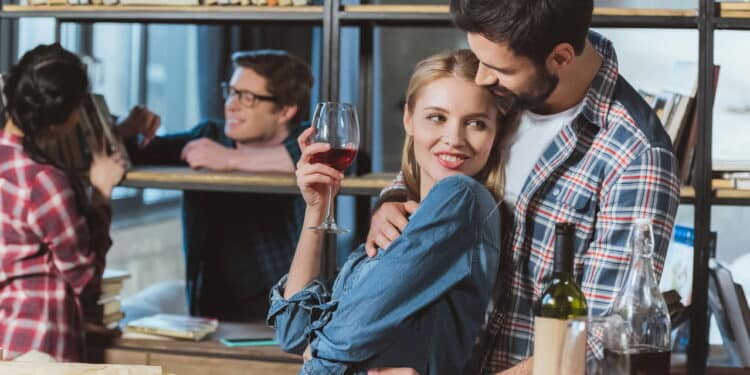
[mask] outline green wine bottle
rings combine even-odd
[[[570,320],[576,320],[585,319],[588,311],[585,296],[575,281],[573,273],[575,225],[569,223],[558,223],[555,228],[556,240],[555,246],[553,279],[536,304],[533,370],[534,375],[541,374],[559,374],[578,373],[579,367],[582,374],[585,357],[585,333],[576,335],[571,329]]]

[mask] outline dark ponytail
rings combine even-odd
[[[55,142],[57,133],[51,130],[55,126],[65,123],[79,107],[89,88],[89,82],[85,66],[77,56],[56,44],[40,45],[23,55],[19,62],[10,69],[4,90],[7,100],[6,112],[13,122],[23,133],[23,149],[37,163],[52,165],[65,172],[76,196],[76,203],[80,212],[86,215],[90,206],[85,184],[84,171],[76,170],[66,165],[54,155],[43,145]]]

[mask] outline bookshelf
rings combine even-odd
[[[339,7],[338,14],[339,19],[345,24],[370,23],[382,25],[389,24],[402,24],[406,25],[425,24],[433,24],[450,26],[452,22],[448,5],[365,5],[343,5]],[[693,9],[657,9],[625,8],[595,8],[593,22],[594,26],[623,27],[685,28],[697,28],[697,12]]]
[[[360,111],[363,127],[363,148],[367,151],[372,127],[370,121],[372,83],[373,31],[374,27],[407,26],[451,27],[451,19],[447,5],[373,5],[364,0],[362,5],[343,5],[341,0],[324,0],[323,5],[298,8],[265,8],[232,6],[158,7],[98,6],[29,6],[6,5],[0,0],[0,22],[12,22],[22,17],[53,17],[59,21],[74,22],[117,22],[228,23],[315,23],[323,26],[321,100],[337,100],[339,96],[340,38],[342,26],[357,26],[360,31],[360,48],[358,62],[360,69]],[[750,205],[750,192],[713,187],[711,165],[713,97],[710,93],[713,86],[714,30],[750,30],[750,3],[716,3],[712,0],[698,0],[698,9],[619,8],[595,8],[593,20],[593,27],[618,27],[698,30],[699,43],[699,72],[697,106],[699,125],[694,172],[694,185],[682,189],[680,201],[694,205],[695,248],[692,304],[696,311],[707,311],[708,267],[712,205]],[[177,169],[146,167],[132,170],[123,184],[136,187],[158,187],[182,189],[206,189],[220,191],[248,191],[274,193],[294,193],[296,189],[291,175],[281,175],[229,173],[225,174]],[[688,353],[688,374],[705,374],[708,349],[708,315],[698,314],[691,321],[691,344]],[[390,175],[365,175],[344,179],[343,192],[363,198],[376,194],[390,179]],[[369,217],[368,205],[359,205],[360,217]],[[7,56],[7,46],[0,42],[0,56]],[[0,27],[0,33],[12,32],[13,27]],[[0,35],[0,41],[10,40],[7,35]]]
[[[85,21],[89,22],[102,21],[129,22],[189,22],[212,21],[293,22],[300,22],[323,23],[323,6],[280,7],[268,7],[264,8],[245,6],[133,6],[115,5],[111,6],[97,5],[46,5],[34,6],[4,5],[0,16],[6,18],[39,17],[53,17],[62,21]]]

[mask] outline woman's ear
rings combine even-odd
[[[403,116],[403,122],[405,131],[407,135],[412,136],[413,136],[413,124],[412,115],[410,112],[407,104],[404,105]]]

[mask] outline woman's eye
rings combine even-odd
[[[484,129],[487,127],[485,122],[480,120],[472,120],[467,123],[468,126],[472,126],[477,128],[480,129]]]
[[[430,121],[437,123],[441,123],[445,121],[445,117],[443,115],[437,114],[432,114],[434,115],[430,115],[426,118]]]

